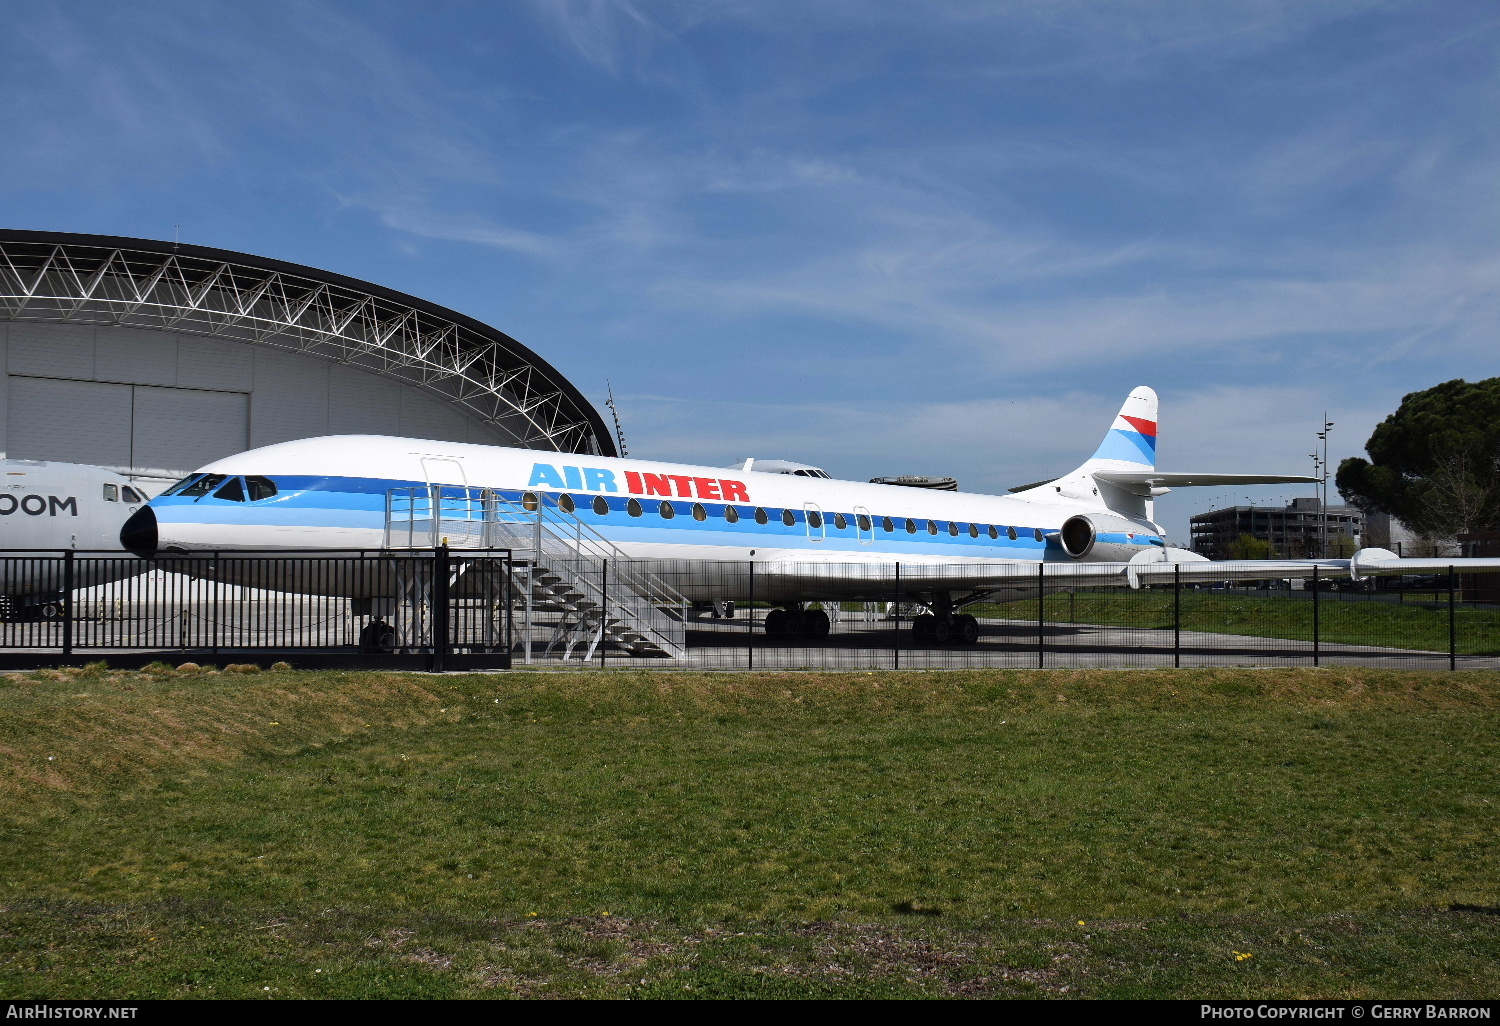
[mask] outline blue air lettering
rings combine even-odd
[[[535,463],[527,487],[543,487],[559,489],[613,492],[619,491],[613,471],[599,468],[580,468],[572,466],[562,466],[561,471],[551,464]]]

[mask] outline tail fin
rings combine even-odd
[[[1150,516],[1150,490],[1128,489],[1094,478],[1095,472],[1154,470],[1156,458],[1158,396],[1150,387],[1139,386],[1130,393],[1093,456],[1073,471],[1056,479],[1012,490],[1025,497],[1047,498],[1058,497],[1103,506],[1119,513],[1134,516]]]
[[[1150,387],[1142,386],[1134,389],[1126,399],[1107,434],[1092,457],[1080,470],[1090,470],[1155,468],[1156,448],[1158,397]],[[1104,464],[1123,464],[1127,466],[1108,466]]]

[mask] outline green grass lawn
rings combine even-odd
[[[1420,603],[1414,595],[1410,604],[1364,600],[1363,595],[1324,592],[1319,603],[1319,632],[1322,642],[1448,652],[1449,626],[1445,594],[1422,593]],[[1181,604],[1181,629],[1189,631],[1312,641],[1312,604],[1304,593],[1291,598],[1284,592],[1248,593],[1231,591],[1183,590]],[[1044,612],[1049,623],[1080,623],[1167,630],[1173,626],[1174,600],[1170,589],[1140,590],[1104,589],[1048,595]],[[1457,652],[1470,655],[1500,654],[1500,609],[1461,607],[1456,612]],[[1035,621],[1037,615],[1035,598],[1004,603],[982,603],[965,609],[976,616]]]
[[[1424,674],[1338,669],[801,674],[581,673],[447,676],[283,672],[253,676],[108,672],[32,674],[0,681],[0,993],[6,997],[223,996],[1494,996],[1500,983],[1500,885],[1495,880],[1500,673]]]

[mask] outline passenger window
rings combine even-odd
[[[915,534],[917,531],[917,527],[915,521],[909,518],[905,522],[905,529],[908,534]]]
[[[817,511],[813,510],[809,510],[806,514],[809,527],[815,530],[822,529],[823,523],[821,514]]]
[[[675,517],[676,513],[675,509],[670,501],[662,500],[659,506],[659,514],[664,519],[671,519]]]
[[[927,520],[927,532],[931,535],[936,535],[939,533],[937,525],[933,520]]]
[[[989,525],[988,530],[988,534],[991,539],[998,540],[999,536],[999,532],[997,527],[993,525]]]
[[[611,511],[607,500],[602,496],[596,496],[593,501],[592,505],[594,513],[599,516],[605,516]]]
[[[708,515],[705,509],[701,503],[694,503],[692,510],[693,520],[701,522],[706,521]]]
[[[1043,532],[1040,528],[1036,528],[1033,533],[1035,541],[1040,542],[1044,541],[1044,536]]]
[[[231,501],[243,502],[245,497],[243,487],[239,477],[232,477],[220,488],[214,494],[215,498]]]
[[[872,528],[870,518],[864,514],[856,514],[856,520],[858,531],[870,532]]]
[[[178,494],[184,497],[202,498],[225,481],[225,475],[217,474],[207,474],[196,479],[181,490]]]
[[[737,523],[740,518],[737,509],[733,506],[726,506],[724,512],[724,517],[727,522],[732,524]]]
[[[978,538],[980,534],[978,525],[974,523],[970,523],[969,528],[969,534],[971,538]]]
[[[795,515],[791,509],[784,509],[781,518],[784,525],[790,527],[795,525],[796,521]]]
[[[119,501],[119,491],[118,486],[106,482],[103,486],[103,497],[105,501],[111,502],[115,502]]]
[[[841,513],[836,513],[834,517],[834,524],[836,529],[841,531],[847,529],[848,525],[845,516]]]
[[[527,492],[523,495],[522,502],[523,508],[528,512],[536,512],[542,503],[536,493]]]
[[[564,494],[559,496],[558,505],[563,512],[571,514],[576,510],[576,504],[570,495]]]
[[[641,517],[643,514],[643,509],[639,501],[634,498],[629,498],[626,509],[629,516],[634,517]]]
[[[894,532],[894,525],[892,520],[889,516],[882,518],[882,528],[884,532],[889,533]]]
[[[1013,526],[1007,528],[1007,536],[1009,540],[1017,540],[1019,535]]]
[[[948,529],[950,536],[954,537],[958,537],[960,533],[958,522],[950,522]]]
[[[764,508],[756,508],[754,516],[755,521],[761,525],[766,525],[769,521],[769,516]]]
[[[261,476],[247,476],[245,480],[249,501],[258,501],[274,497],[278,492],[276,485],[268,478]]]

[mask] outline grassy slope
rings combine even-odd
[[[1449,646],[1449,626],[1445,595],[1426,605],[1363,601],[1354,596],[1340,602],[1337,593],[1328,593],[1319,604],[1319,634],[1324,642],[1446,652]],[[1205,591],[1183,591],[1180,628],[1191,631],[1312,641],[1312,606],[1305,597],[1291,599],[1275,593],[1251,595]],[[1173,624],[1173,596],[1169,590],[1134,591],[1116,590],[1078,591],[1070,606],[1068,594],[1056,593],[1047,598],[1046,615],[1050,623],[1080,623],[1169,630]],[[1457,612],[1456,632],[1459,654],[1488,655],[1500,653],[1500,610],[1464,608]],[[1037,618],[1035,599],[1003,603],[982,603],[967,608],[974,615],[1033,621]],[[1422,593],[1422,600],[1432,600],[1432,594]]]
[[[240,678],[112,673],[0,683],[0,995],[679,994],[1494,995],[1500,972],[1500,917],[1450,906],[1493,907],[1500,674],[1226,670],[715,675],[614,673],[451,677],[289,673]]]

